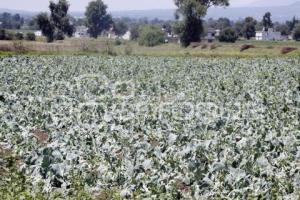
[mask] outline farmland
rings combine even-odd
[[[300,127],[299,123],[300,107],[300,58],[259,58],[247,59],[225,58],[195,58],[120,56],[113,57],[99,56],[11,56],[0,58],[0,199],[67,199],[118,199],[123,198],[152,199],[297,199],[300,194]]]

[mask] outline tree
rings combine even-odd
[[[127,24],[124,22],[120,20],[115,22],[114,23],[114,30],[116,34],[116,35],[121,36],[125,34],[127,32],[128,28]]]
[[[281,32],[282,35],[288,36],[289,34],[289,27],[285,24],[278,24],[275,28],[275,30]]]
[[[0,29],[0,40],[6,40],[6,30],[4,29]]]
[[[53,23],[49,18],[47,13],[40,13],[37,17],[37,23],[42,32],[43,35],[47,38],[47,42],[53,42],[54,40],[55,29],[55,25]]]
[[[70,16],[68,15],[69,5],[67,1],[65,0],[59,0],[57,4],[51,1],[50,2],[49,8],[51,13],[49,18],[48,13],[40,13],[37,17],[37,23],[43,34],[43,35],[47,37],[47,41],[50,42],[54,41],[54,39],[58,39],[59,40],[64,39],[64,35],[66,34],[70,37],[72,36],[75,30],[74,26],[70,23]]]
[[[293,31],[293,39],[297,41],[300,41],[300,24],[296,24],[296,25]]]
[[[272,13],[268,12],[263,16],[263,18],[262,22],[264,29],[265,30],[267,31],[268,29],[273,27],[273,24],[271,18],[271,14]]]
[[[108,30],[111,27],[112,23],[112,18],[107,12],[107,7],[103,2],[102,0],[97,0],[90,2],[86,10],[85,15],[87,19],[87,23],[88,31],[91,37],[97,38],[104,30]]]
[[[47,42],[52,42],[54,41],[55,27],[52,21],[50,21],[50,20],[47,13],[40,13],[37,17],[37,23],[42,32],[43,35],[47,38]]]
[[[64,36],[64,34],[68,35],[70,37],[72,36],[75,30],[74,26],[72,25],[71,25],[70,21],[71,17],[68,15],[69,5],[68,1],[66,0],[59,0],[58,3],[53,3],[55,2],[51,1],[50,2],[49,8],[51,13],[50,20],[53,21],[55,27],[56,27],[58,34]]]
[[[24,23],[24,19],[18,14],[12,15],[9,13],[5,12],[2,14],[0,14],[0,20],[1,22],[0,27],[4,29],[19,29],[22,27]]]
[[[130,32],[130,39],[133,40],[137,40],[139,37],[139,26],[137,25],[135,25],[131,27]]]
[[[292,32],[294,29],[297,23],[298,25],[299,21],[299,20],[295,18],[297,17],[292,17],[294,18],[290,21],[287,21],[286,24],[287,25],[289,29],[287,30],[289,30],[289,34],[292,33]]]
[[[180,34],[181,40],[182,45],[186,47],[187,46],[192,42],[197,42],[201,40],[201,34],[203,31],[203,26],[202,19],[206,14],[208,9],[212,6],[228,6],[229,4],[229,0],[174,0],[175,4],[178,8],[176,12],[177,20],[180,16],[183,17],[182,26],[182,33]]]
[[[243,35],[244,21],[237,21],[234,26],[234,28],[238,36],[242,37]]]
[[[139,40],[138,40],[140,45],[147,46],[151,47],[154,46],[164,43],[164,32],[162,31],[160,26],[152,25],[145,25],[140,29],[139,34]]]
[[[222,42],[229,42],[233,43],[236,42],[237,38],[238,40],[238,36],[235,30],[234,29],[229,27],[230,28],[226,28],[222,30],[219,37],[219,41]]]
[[[243,29],[243,33],[244,37],[248,39],[248,40],[253,37],[255,37],[256,31],[255,27],[257,22],[254,18],[250,17],[247,17],[245,20],[244,26]]]

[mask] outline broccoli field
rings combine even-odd
[[[129,57],[56,56],[14,56],[0,57],[0,199],[172,199],[296,199],[300,197],[300,59],[294,58],[269,59],[265,58],[247,59],[221,58],[217,59],[197,58]]]

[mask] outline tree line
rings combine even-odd
[[[29,26],[40,29],[49,42],[56,40],[63,40],[66,36],[70,37],[74,34],[76,26],[82,25],[87,26],[89,35],[96,38],[103,32],[113,28],[117,36],[121,36],[130,30],[132,40],[138,40],[141,45],[154,45],[158,43],[164,42],[163,38],[165,33],[173,33],[179,36],[182,45],[186,47],[192,42],[199,42],[206,33],[207,28],[221,29],[220,41],[229,42],[235,42],[239,37],[243,37],[249,39],[255,36],[256,31],[271,28],[282,33],[282,35],[289,35],[293,33],[295,39],[300,41],[300,30],[299,21],[295,18],[285,23],[272,22],[271,13],[268,12],[263,16],[261,21],[258,21],[252,17],[246,17],[245,19],[234,22],[227,18],[220,18],[216,20],[212,19],[204,20],[208,9],[213,6],[221,6],[225,7],[229,5],[229,0],[173,0],[177,8],[175,15],[177,17],[172,21],[164,21],[156,19],[152,20],[142,19],[137,20],[127,18],[113,19],[111,15],[107,12],[107,7],[102,0],[95,0],[90,2],[86,8],[85,14],[85,18],[81,19],[76,19],[68,14],[70,3],[66,0],[60,0],[56,3],[50,0],[49,7],[50,14],[46,13],[41,13],[32,20],[28,22]],[[24,23],[24,19],[18,15],[11,15],[7,13],[3,13],[0,17],[2,28],[13,29],[19,29]],[[149,38],[154,41],[144,42]]]

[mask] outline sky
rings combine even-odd
[[[136,10],[157,9],[167,9],[174,8],[173,0],[103,0],[108,6],[110,11],[123,10]],[[16,10],[37,11],[46,11],[48,8],[49,0],[0,0],[0,8],[14,9]],[[84,11],[87,5],[90,0],[69,0],[71,6],[70,11]],[[263,2],[269,0],[230,0],[231,6],[235,7],[251,5],[253,2]],[[283,1],[281,0],[270,0],[269,2]]]

